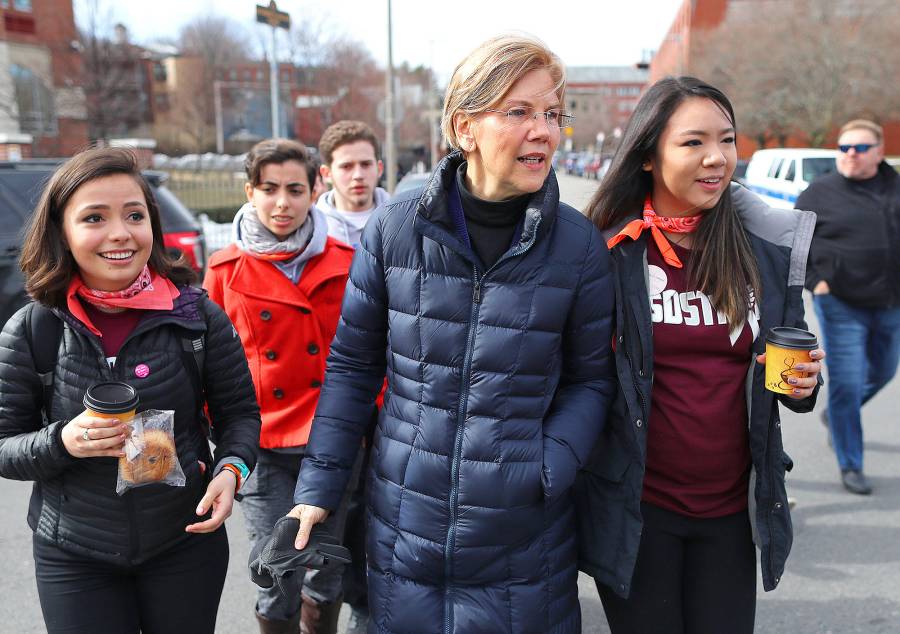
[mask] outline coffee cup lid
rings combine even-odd
[[[99,413],[108,414],[124,413],[136,409],[140,399],[134,387],[122,382],[111,381],[98,383],[89,387],[84,396],[83,403],[86,408]]]
[[[816,349],[818,346],[817,336],[812,333],[801,329],[790,327],[774,327],[769,330],[766,340],[767,342],[777,346],[788,348],[810,350]]]

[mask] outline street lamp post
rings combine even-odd
[[[290,17],[288,13],[279,11],[274,0],[271,0],[268,6],[256,5],[256,12],[257,22],[264,23],[270,25],[272,30],[272,40],[270,60],[270,89],[272,138],[280,137],[279,128],[278,66],[276,55],[276,29],[283,28],[287,31],[290,27]]]
[[[219,155],[224,153],[224,130],[221,93],[222,81],[216,79],[213,83],[214,89],[214,107],[216,131],[216,151]]]
[[[386,186],[389,192],[393,192],[396,184],[397,169],[396,164],[395,148],[394,91],[392,43],[392,31],[391,0],[387,0],[387,8],[388,42],[386,80],[385,117],[385,153],[387,176]]]

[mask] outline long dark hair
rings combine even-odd
[[[32,298],[48,306],[60,308],[65,306],[65,295],[72,278],[78,267],[70,251],[66,248],[63,230],[63,213],[70,199],[83,184],[98,178],[119,174],[130,175],[140,187],[145,198],[152,229],[153,243],[148,262],[149,267],[177,285],[188,284],[197,278],[182,256],[176,260],[167,255],[164,249],[159,207],[151,189],[141,174],[134,153],[126,148],[92,148],[79,153],[68,160],[54,173],[45,188],[30,220],[19,259],[19,265],[24,274],[26,290]]]
[[[646,160],[656,154],[660,138],[671,116],[684,101],[691,98],[709,99],[717,105],[736,128],[734,110],[726,95],[714,87],[696,78],[683,76],[662,79],[649,88],[640,100],[624,132],[621,143],[601,184],[585,211],[589,217],[602,231],[617,226],[639,214],[647,195],[653,191],[652,174],[642,168]],[[751,306],[750,290],[758,306],[761,296],[760,279],[751,247],[732,202],[730,188],[726,187],[717,204],[705,212],[694,236],[692,252],[688,265],[689,277],[696,286],[709,296],[712,302],[726,317],[728,324],[732,326],[743,323]]]

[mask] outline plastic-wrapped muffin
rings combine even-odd
[[[120,472],[122,479],[131,484],[137,484],[162,481],[167,477],[177,462],[177,457],[174,441],[166,431],[155,429],[143,431],[143,450],[131,460],[120,458]]]

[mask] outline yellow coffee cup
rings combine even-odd
[[[795,365],[812,361],[809,352],[818,348],[818,341],[814,334],[801,329],[789,327],[774,327],[769,330],[766,339],[765,388],[778,394],[791,394],[796,386],[789,384],[789,379],[806,377],[808,372],[795,370]]]
[[[106,418],[116,418],[123,423],[130,423],[134,418],[139,399],[136,389],[124,382],[112,381],[96,383],[90,386],[85,393],[83,400],[84,407],[97,417]]]

